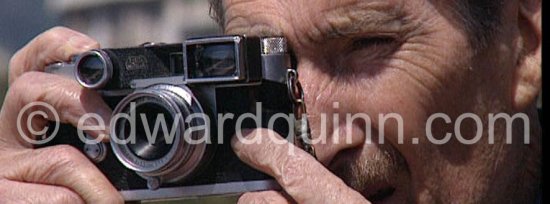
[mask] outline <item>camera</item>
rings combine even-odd
[[[272,178],[242,163],[231,149],[230,142],[238,130],[245,128],[270,128],[288,139],[293,127],[291,122],[279,119],[271,121],[272,116],[293,114],[292,96],[288,84],[288,74],[293,67],[293,61],[283,37],[252,37],[231,35],[188,39],[182,43],[170,44],[146,43],[138,47],[92,50],[74,57],[71,61],[52,64],[46,68],[47,72],[71,77],[87,88],[97,90],[113,111],[113,120],[110,124],[110,142],[88,142],[80,140],[76,128],[66,124],[62,125],[51,141],[41,146],[68,144],[77,148],[90,158],[127,200],[146,200],[232,194],[279,188]],[[248,116],[243,119],[234,120],[242,116]]]

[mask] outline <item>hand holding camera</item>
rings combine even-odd
[[[60,121],[76,125],[80,116],[88,112],[95,112],[109,119],[111,110],[104,103],[99,94],[83,88],[72,80],[58,76],[41,72],[46,65],[58,61],[67,61],[73,55],[92,49],[98,48],[98,43],[90,38],[69,29],[57,27],[49,30],[37,37],[13,56],[10,63],[10,88],[5,100],[0,117],[0,203],[18,203],[22,202],[41,203],[122,203],[122,197],[103,174],[95,167],[91,161],[74,148],[66,145],[62,145],[39,149],[31,149],[31,145],[22,140],[16,124],[19,111],[27,104],[35,102],[42,102],[53,105],[55,109],[59,110]],[[32,122],[36,130],[43,129],[47,122],[45,118],[35,117]],[[89,135],[96,136],[101,133],[90,130]],[[47,111],[44,107],[38,107],[38,110]]]
[[[53,140],[43,146],[69,144],[82,150],[97,164],[99,168],[122,193],[127,200],[161,199],[194,196],[231,194],[262,190],[276,189],[277,185],[266,175],[256,171],[241,162],[229,146],[232,137],[247,128],[268,128],[290,139],[294,134],[294,120],[284,121],[282,116],[292,116],[294,112],[286,76],[292,68],[290,56],[286,49],[286,40],[281,37],[268,37],[262,38],[233,35],[190,39],[178,44],[147,44],[130,48],[92,50],[79,55],[71,62],[49,65],[46,72],[74,77],[84,87],[97,90],[113,110],[110,137],[110,149],[103,143],[91,144],[85,141],[77,141],[78,130],[68,126],[62,127]]]
[[[63,28],[54,28],[38,37],[13,57],[11,65],[11,89],[1,115],[2,147],[1,189],[3,201],[19,201],[23,197],[32,202],[107,203],[117,203],[122,201],[119,191],[129,200],[229,193],[249,191],[260,191],[243,194],[238,203],[247,203],[265,199],[280,203],[313,201],[336,202],[347,200],[364,200],[359,194],[348,187],[304,151],[296,148],[296,155],[290,156],[285,152],[294,145],[277,135],[291,130],[278,122],[280,129],[260,129],[245,132],[243,137],[252,140],[258,139],[260,143],[246,144],[226,132],[223,138],[228,140],[222,145],[214,145],[217,156],[207,154],[206,148],[188,148],[193,145],[160,145],[162,141],[150,143],[137,139],[135,144],[121,145],[118,157],[109,147],[90,146],[80,142],[73,127],[78,125],[78,119],[87,113],[97,113],[106,121],[111,120],[111,108],[123,112],[124,99],[142,104],[134,107],[134,111],[171,114],[176,110],[193,110],[193,105],[200,105],[203,111],[210,114],[223,110],[236,112],[240,114],[252,112],[250,105],[259,98],[266,102],[262,108],[271,108],[276,111],[265,111],[267,115],[283,112],[292,112],[292,106],[288,101],[288,87],[280,85],[284,80],[288,63],[288,56],[279,52],[272,52],[270,56],[263,52],[253,52],[262,69],[262,74],[236,71],[241,65],[231,65],[235,58],[229,57],[231,53],[239,53],[238,58],[249,51],[239,52],[234,49],[222,49],[206,55],[194,54],[192,66],[209,68],[216,67],[226,69],[206,69],[202,72],[190,73],[186,71],[182,77],[171,70],[183,55],[176,51],[174,55],[163,55],[165,60],[155,60],[157,68],[165,68],[163,72],[150,70],[149,76],[136,74],[121,78],[117,68],[110,70],[105,57],[122,57],[115,55],[105,55],[106,49],[90,51],[99,47],[96,42],[73,31]],[[59,110],[61,122],[71,124],[63,126],[52,142],[40,149],[30,149],[31,145],[21,139],[16,127],[17,113],[23,105],[41,100]],[[190,149],[199,157],[191,156],[199,161],[195,169],[168,162],[152,169],[158,175],[152,175],[143,168],[131,169],[132,159],[139,168],[139,160],[158,160],[163,157],[172,161],[189,162],[184,154],[170,155],[171,149]],[[81,84],[77,84],[72,71],[66,72],[67,65],[74,66],[76,62],[83,62]],[[146,58],[127,57],[124,67],[143,67]],[[38,72],[57,61],[71,61],[70,57],[83,52],[69,64],[56,64],[61,66],[50,66],[48,70],[56,75]],[[121,120],[117,124],[123,127],[110,136],[124,136],[126,120]],[[40,124],[34,129],[42,129],[51,118],[39,118],[32,124]],[[148,45],[134,49],[159,51],[160,45]],[[91,130],[84,133],[92,138],[107,132]],[[107,150],[103,156],[86,151],[86,147],[99,150]],[[259,44],[262,51],[276,51],[283,47],[263,47]],[[292,199],[276,190],[262,191],[260,190],[284,188]],[[240,162],[237,158],[243,159],[245,163],[267,174],[256,171]],[[285,67],[281,73],[278,69],[263,69],[267,66]],[[284,170],[294,169],[293,175],[280,173]],[[225,90],[212,97],[212,89]],[[205,80],[204,76],[216,76],[216,81]],[[180,49],[164,45],[163,51]],[[243,122],[244,126],[257,127],[249,122]],[[231,102],[231,98],[248,99]],[[335,191],[340,193],[338,197],[331,196]],[[162,178],[158,180],[146,179],[149,177]],[[180,100],[188,96],[192,96],[190,100]],[[205,133],[199,131],[192,134],[201,135]],[[124,164],[118,158],[127,158]],[[305,167],[295,170],[294,165]],[[280,186],[273,182],[271,178],[276,179]],[[69,79],[58,75],[70,75]],[[232,41],[232,47],[239,44]],[[94,85],[87,88],[81,85]],[[188,76],[197,77],[195,81]],[[146,132],[143,128],[136,131]],[[265,127],[265,120],[260,124]],[[111,127],[111,132],[118,129]],[[175,168],[162,169],[167,166]],[[236,123],[228,123],[230,127]],[[201,48],[196,50],[209,51]],[[188,127],[183,125],[175,128]],[[273,143],[278,140],[283,143]]]

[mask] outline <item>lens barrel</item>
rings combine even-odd
[[[144,178],[156,177],[167,183],[179,182],[195,171],[205,159],[207,152],[207,142],[198,142],[209,136],[209,130],[193,128],[199,126],[206,127],[206,116],[197,100],[188,88],[169,85],[156,85],[146,89],[137,91],[129,95],[118,104],[114,111],[114,120],[111,126],[111,146],[116,157],[124,166],[134,171]],[[193,114],[201,114],[205,117],[188,117]],[[161,123],[165,123],[165,129]]]
[[[84,87],[92,89],[98,89],[104,87],[110,79],[113,71],[113,67],[111,62],[107,54],[100,50],[93,50],[81,54],[77,60],[76,65],[75,75],[78,82]]]

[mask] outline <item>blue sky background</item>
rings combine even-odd
[[[12,53],[21,47],[27,42],[31,40],[34,36],[55,25],[56,17],[51,13],[45,10],[43,0],[0,0],[0,47],[10,54]]]

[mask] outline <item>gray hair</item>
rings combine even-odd
[[[225,25],[225,14],[222,2],[222,0],[209,0],[210,5],[209,14],[211,18],[217,22],[219,26],[223,29]]]
[[[456,4],[458,16],[464,29],[469,35],[470,44],[475,48],[484,48],[490,43],[500,27],[501,23],[502,10],[504,6],[504,0],[457,0]]]

